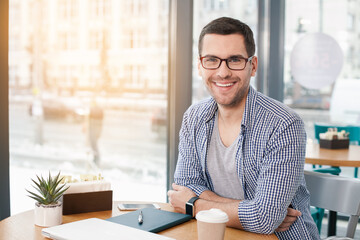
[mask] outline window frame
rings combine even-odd
[[[0,39],[0,107],[1,111],[0,118],[0,191],[2,195],[0,199],[0,220],[4,219],[10,216],[10,198],[9,157],[9,104],[8,95],[9,79],[8,56],[9,19],[9,0],[0,0],[0,28],[3,35]]]

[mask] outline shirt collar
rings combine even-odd
[[[250,85],[246,101],[243,117],[241,125],[245,127],[246,128],[250,125],[253,120],[253,118],[255,115],[255,108],[257,97],[257,93],[255,89],[251,86]]]
[[[208,122],[215,117],[215,113],[217,112],[218,108],[218,106],[214,98],[211,97],[210,99],[209,106],[206,110],[205,119],[206,124]]]

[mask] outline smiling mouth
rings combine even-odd
[[[233,85],[236,83],[228,83],[224,84],[217,82],[215,82],[216,85],[220,87],[228,87]]]

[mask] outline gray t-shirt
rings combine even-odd
[[[218,126],[218,114],[216,114],[214,127],[211,139],[207,157],[207,166],[214,188],[214,192],[220,196],[233,199],[244,200],[244,194],[241,180],[238,176],[235,158],[237,149],[238,138],[233,142],[231,146],[227,147],[224,145],[221,139]]]

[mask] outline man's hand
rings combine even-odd
[[[178,185],[174,183],[172,185],[173,190],[169,190],[167,194],[168,195],[170,204],[173,206],[175,211],[178,212],[182,213],[186,213],[185,206],[186,202],[196,195],[192,190],[186,187]]]
[[[288,230],[291,225],[296,221],[299,216],[301,216],[301,212],[292,208],[288,208],[287,211],[287,215],[284,220],[278,227],[275,231],[278,232],[282,232]]]

